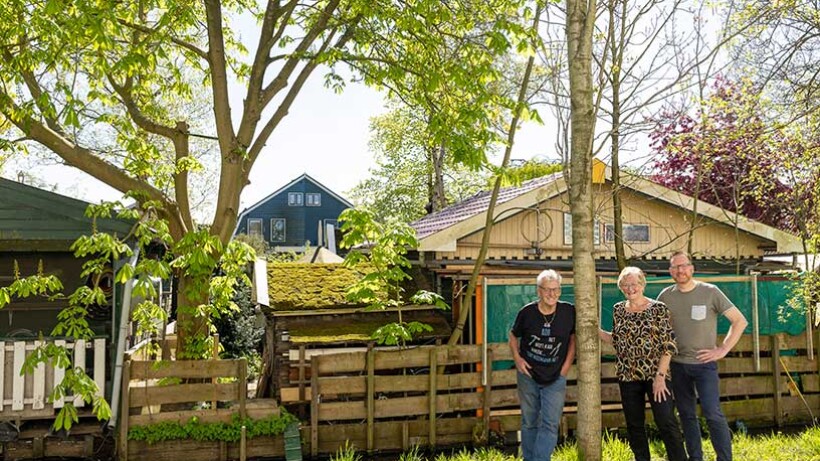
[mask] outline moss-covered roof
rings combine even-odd
[[[270,308],[274,311],[329,309],[336,308],[346,308],[358,306],[348,302],[345,298],[346,291],[364,275],[363,271],[350,269],[340,264],[280,263],[268,263],[268,285]]]

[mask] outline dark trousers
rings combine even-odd
[[[671,396],[661,402],[655,402],[652,391],[652,381],[619,381],[623,410],[627,425],[627,432],[629,445],[635,456],[635,461],[650,461],[651,457],[645,425],[645,405],[648,398],[654,419],[667,452],[668,461],[688,461],[684,450],[682,433],[677,419],[674,413],[674,407]]]

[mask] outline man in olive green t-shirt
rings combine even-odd
[[[677,283],[663,290],[658,298],[669,310],[678,348],[678,354],[671,359],[672,386],[676,406],[680,415],[689,461],[703,461],[700,430],[696,409],[697,399],[700,398],[701,410],[707,422],[711,441],[717,456],[717,461],[732,461],[731,434],[726,419],[720,408],[719,379],[716,361],[724,358],[740,338],[748,323],[738,308],[714,285],[697,281],[693,278],[694,266],[685,252],[675,252],[670,260],[670,274]],[[717,346],[717,320],[719,315],[724,315],[731,323],[729,332],[721,345]]]

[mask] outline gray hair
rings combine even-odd
[[[548,269],[541,272],[537,277],[536,282],[539,286],[545,281],[557,281],[559,285],[562,283],[562,278],[560,274],[556,271],[551,269]]]
[[[632,266],[626,267],[620,272],[617,283],[618,287],[621,287],[623,280],[627,277],[631,275],[637,277],[639,284],[645,287],[646,285],[646,280],[644,272],[640,268]]]

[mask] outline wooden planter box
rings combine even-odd
[[[152,445],[142,441],[128,441],[128,455],[122,461],[133,460],[174,461],[223,461],[240,459],[240,442],[203,441],[187,440],[175,440],[156,443]],[[260,457],[285,457],[284,435],[279,435],[272,437],[259,437],[246,440],[246,454],[247,458]]]

